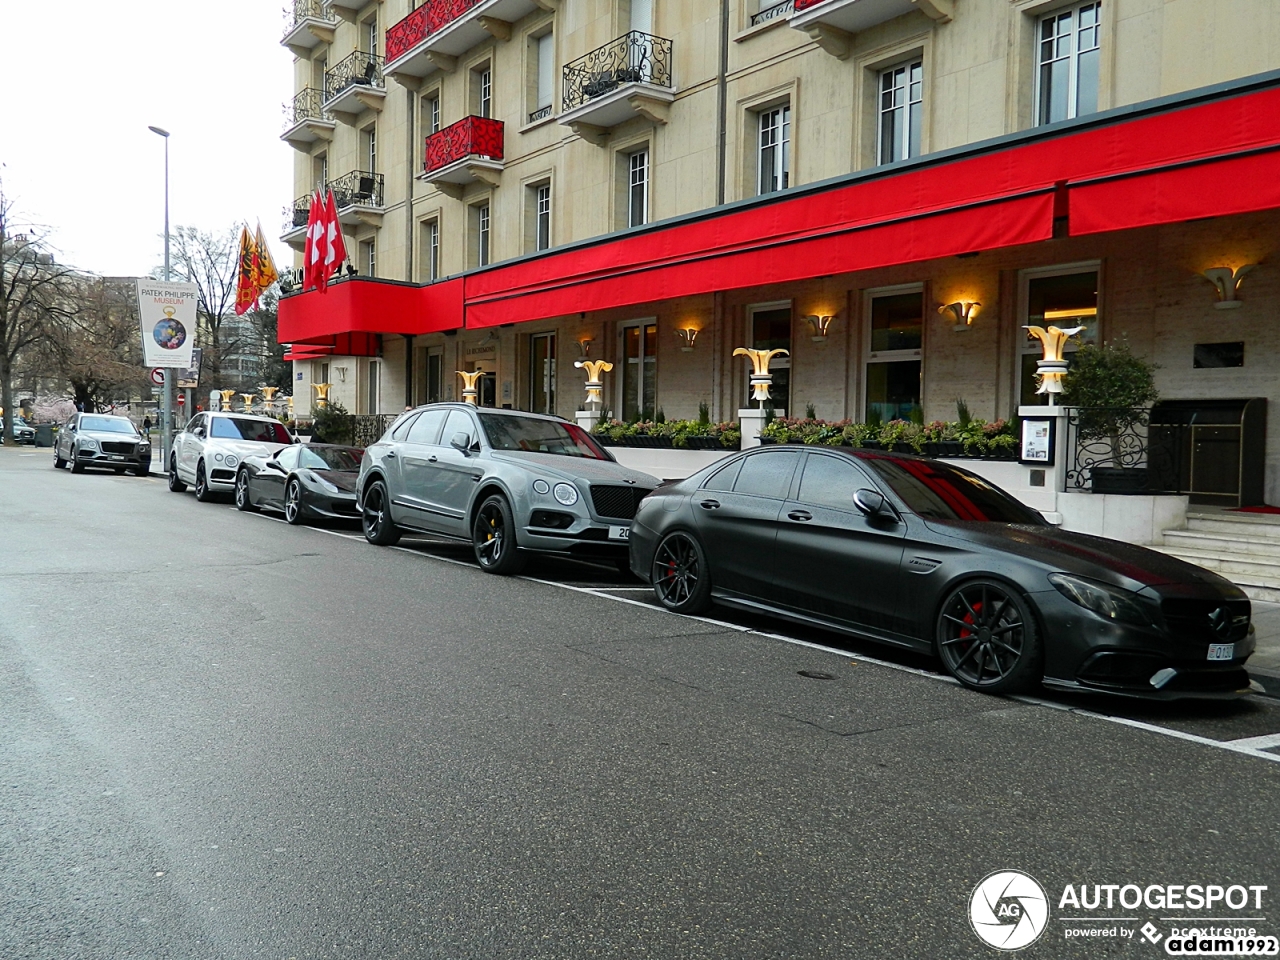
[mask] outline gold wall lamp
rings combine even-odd
[[[954,320],[953,331],[966,331],[972,326],[973,320],[982,305],[980,302],[960,300],[941,306],[938,311],[942,315],[950,314]]]
[[[812,333],[811,338],[814,343],[821,343],[827,340],[831,323],[835,319],[837,315],[822,315],[814,314],[805,317],[806,322],[810,325]]]
[[[1216,267],[1205,270],[1201,275],[1215,286],[1218,296],[1218,300],[1215,304],[1216,309],[1231,309],[1238,308],[1242,303],[1237,297],[1240,285],[1245,275],[1256,268],[1257,264],[1244,264],[1234,270],[1230,267]]]
[[[681,348],[682,352],[693,352],[700,330],[691,325],[683,328],[676,328],[674,332],[677,338],[681,340]]]
[[[584,358],[589,357],[589,352],[591,345],[594,341],[591,337],[584,335],[576,340],[579,350],[579,357]]]

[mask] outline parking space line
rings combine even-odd
[[[1249,748],[1257,750],[1267,750],[1280,747],[1280,733],[1244,738],[1228,742],[1237,747]]]

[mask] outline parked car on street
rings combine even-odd
[[[252,512],[264,508],[282,511],[289,524],[302,524],[312,519],[354,519],[359,516],[355,492],[363,450],[355,447],[313,443],[291,445],[271,455],[252,455],[244,458],[237,471],[234,498],[238,510]]]
[[[368,448],[361,466],[358,489],[365,535],[372,544],[395,544],[403,531],[419,531],[471,542],[479,565],[490,573],[511,574],[520,571],[529,551],[608,559],[625,569],[630,522],[641,499],[658,484],[656,478],[621,466],[579,426],[551,416],[449,403],[429,405],[404,414],[378,442]]]
[[[77,413],[72,415],[58,433],[54,445],[54,467],[60,469],[70,464],[73,473],[82,473],[87,467],[110,468],[120,475],[131,468],[138,477],[149,474],[151,459],[151,445],[127,417],[102,414]]]
[[[188,484],[194,485],[196,498],[204,503],[219,493],[229,493],[233,491],[238,466],[244,457],[255,455],[270,455],[296,442],[285,426],[274,418],[235,413],[203,412],[194,416],[174,438],[168,466],[168,485],[171,492],[184,492]]]
[[[13,423],[13,430],[16,443],[35,445],[35,430],[22,416],[15,416]],[[5,432],[4,427],[4,419],[0,417],[0,444],[4,443]]]
[[[1239,588],[1214,573],[1146,548],[1062,530],[984,479],[947,463],[902,454],[780,445],[764,447],[710,466],[681,482],[661,487],[641,503],[630,536],[631,570],[652,584],[659,604],[677,612],[698,613],[714,601],[854,634],[939,657],[950,674],[967,687],[994,693],[1018,692],[1037,685],[1163,698],[1187,696],[1228,697],[1250,692],[1245,663],[1255,647],[1250,602]]]

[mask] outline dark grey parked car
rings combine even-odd
[[[654,477],[621,466],[581,428],[556,417],[458,404],[434,404],[403,414],[380,441],[368,448],[361,464],[358,493],[366,538],[373,544],[395,544],[403,531],[419,531],[472,542],[477,560],[485,571],[502,574],[518,573],[528,551],[611,559],[625,570],[630,523],[641,499],[659,484]]]
[[[70,463],[72,472],[81,473],[87,467],[112,468],[117,474],[131,468],[138,476],[146,476],[150,470],[151,445],[127,417],[101,414],[75,413],[59,432],[54,445],[54,466],[59,469]]]

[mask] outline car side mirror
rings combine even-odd
[[[877,491],[867,488],[863,488],[856,491],[853,498],[855,505],[859,511],[870,518],[885,517],[890,517],[894,516],[884,495]]]
[[[459,431],[451,438],[450,445],[463,453],[467,453],[471,446],[471,437],[466,431]]]

